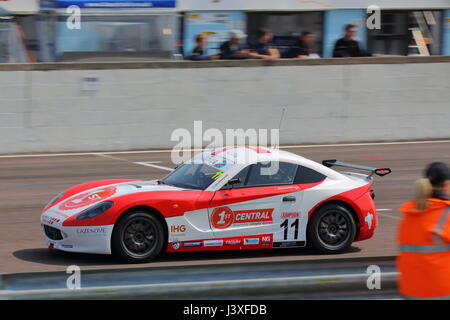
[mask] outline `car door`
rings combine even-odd
[[[280,213],[275,218],[273,224],[273,247],[305,246],[306,234],[303,227],[307,221],[307,215],[302,214],[301,210],[303,195],[302,188],[298,185],[292,185],[291,188],[292,192],[283,196],[280,208]]]
[[[273,247],[283,247],[306,246],[306,235],[308,220],[308,215],[311,208],[317,203],[311,200],[317,198],[313,195],[319,191],[316,188],[325,181],[326,176],[310,168],[298,164],[296,175],[294,180],[294,184],[299,190],[293,194],[289,195],[289,199],[284,199],[289,201],[283,201],[278,223],[278,230],[276,224],[275,226]],[[293,195],[295,199],[291,198]]]
[[[290,212],[296,212],[301,200],[301,188],[293,184],[297,168],[296,164],[281,162],[270,162],[268,163],[256,163],[245,168],[233,178],[241,180],[238,184],[216,191],[210,203],[209,212],[211,227],[215,237],[221,239],[243,237],[241,245],[272,245],[273,242],[288,241],[283,239],[284,234],[281,226],[283,213]],[[244,238],[257,235],[259,237]],[[271,172],[267,168],[273,168]]]

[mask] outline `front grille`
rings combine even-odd
[[[62,240],[63,238],[60,230],[57,229],[47,225],[44,225],[44,230],[47,237],[53,240]]]

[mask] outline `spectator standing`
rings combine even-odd
[[[245,45],[241,42],[247,37],[242,31],[238,30],[232,30],[230,33],[230,39],[222,44],[220,48],[220,59],[245,59],[249,57],[249,51]]]
[[[207,51],[206,46],[206,35],[204,34],[197,34],[195,38],[196,45],[191,54],[189,58],[190,60],[199,61],[217,59],[219,59],[219,55],[207,55],[206,52]]]
[[[249,58],[258,59],[271,60],[275,60],[280,58],[280,53],[278,49],[273,47],[271,43],[273,38],[273,34],[271,30],[264,28],[258,30],[258,40],[249,44],[249,48],[250,52],[248,53]]]
[[[357,40],[356,39],[357,29],[356,25],[352,24],[347,24],[345,27],[345,32],[344,37],[336,41],[333,52],[333,57],[356,57],[371,56],[367,52],[361,49]]]
[[[301,35],[299,37],[296,44],[289,50],[286,56],[286,58],[294,58],[303,59],[310,58],[310,54],[312,54],[311,44],[315,41],[315,36],[312,32],[308,31],[303,31]]]
[[[447,164],[440,162],[435,162],[428,166],[425,172],[425,178],[417,181],[415,199],[404,204],[399,210],[405,215],[400,223],[398,235],[399,253],[397,260],[397,266],[399,273],[399,292],[407,298],[416,299],[450,299],[450,170]]]

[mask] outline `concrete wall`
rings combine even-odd
[[[238,64],[228,67],[218,64],[196,68],[185,64],[164,68],[153,65],[146,69],[130,68],[120,64],[111,69],[89,70],[99,68],[99,64],[83,65],[78,69],[72,65],[53,67],[31,65],[7,66],[0,70],[0,153],[42,152],[155,148],[166,148],[176,145],[170,139],[173,130],[179,128],[193,129],[193,120],[203,120],[203,129],[216,128],[223,130],[227,128],[277,128],[282,108],[287,108],[281,130],[281,143],[306,143],[437,138],[450,138],[450,60],[416,60],[412,63],[395,63],[388,59],[381,64],[372,58],[362,58],[360,63],[346,64],[343,59],[338,62],[311,62],[282,63],[264,66],[262,62],[251,62],[247,65]],[[81,79],[87,76],[99,77],[98,91],[81,91]]]

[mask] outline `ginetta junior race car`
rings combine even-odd
[[[392,172],[389,168],[378,169],[331,160],[326,160],[321,164],[285,151],[259,147],[227,147],[204,150],[160,180],[106,180],[90,182],[71,187],[51,200],[41,214],[41,225],[49,248],[72,252],[113,254],[128,262],[148,262],[162,252],[256,249],[310,246],[323,253],[339,253],[347,249],[353,242],[371,238],[377,226],[377,218],[372,187],[374,174],[382,176]],[[368,171],[369,174],[334,171],[330,166],[338,166]]]

